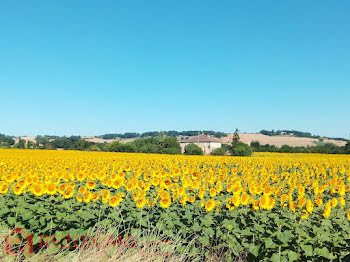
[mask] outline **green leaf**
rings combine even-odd
[[[105,219],[100,222],[102,226],[106,226],[105,227],[110,225],[111,223],[112,225],[112,221],[109,219]]]
[[[61,219],[65,217],[67,215],[64,213],[56,212],[56,215],[57,219],[61,220]]]
[[[288,253],[289,261],[295,261],[299,259],[300,255],[297,253],[293,251],[289,250]]]
[[[43,207],[39,207],[37,211],[39,213],[47,215],[45,214],[49,213],[47,209]]]
[[[261,245],[252,245],[249,249],[250,253],[253,254],[256,258],[259,254],[259,252]]]
[[[289,242],[292,236],[292,235],[291,231],[286,231],[282,232],[279,232],[276,234],[278,239],[283,243],[286,244]]]
[[[281,262],[281,258],[278,254],[274,253],[271,258],[271,261],[274,262]]]
[[[308,238],[309,238],[309,237],[308,233],[307,233],[299,227],[295,228],[296,235],[297,234],[303,237]]]
[[[284,256],[280,256],[276,253],[274,253],[271,258],[271,261],[274,262],[288,262],[288,259]]]
[[[33,218],[29,220],[29,222],[32,226],[36,226],[36,228],[39,224],[39,220],[35,219],[37,218]]]
[[[208,236],[203,236],[199,238],[200,242],[206,247],[208,247],[210,245],[210,241]]]
[[[147,227],[148,225],[146,219],[141,219],[140,221],[140,225],[143,227]]]
[[[305,255],[310,257],[313,256],[313,247],[310,245],[301,245],[303,244],[300,245],[301,249],[305,252]]]
[[[37,235],[35,234],[33,237],[33,243],[34,245],[39,243],[41,240],[41,238]]]
[[[207,235],[210,235],[208,236],[213,237],[215,232],[214,231],[213,229],[209,227],[210,228],[205,228],[203,232]]]
[[[9,225],[14,226],[16,222],[16,217],[12,217],[8,216],[7,218],[7,222],[8,220]]]
[[[267,238],[266,240],[265,238],[265,247],[268,248],[272,248],[272,249],[277,247],[278,245],[276,243],[275,244],[271,238]]]
[[[0,203],[0,205],[2,208],[0,210],[0,217],[1,217],[10,212],[10,209],[6,208],[4,205],[3,207]]]
[[[174,223],[170,220],[166,222],[167,226],[167,228],[173,228],[174,227]]]
[[[185,218],[190,221],[192,220],[192,213],[190,211],[186,210],[185,214]]]
[[[260,225],[256,224],[255,226],[254,224],[254,229],[261,233],[264,233],[265,232],[265,228],[264,225]]]
[[[202,228],[200,226],[198,222],[195,222],[192,227],[192,229],[196,232],[202,231],[201,230]]]
[[[88,220],[93,219],[96,217],[90,213],[92,212],[86,211],[84,211],[80,213],[80,217],[84,219],[84,220]]]
[[[326,247],[322,247],[324,248],[316,248],[315,250],[315,254],[319,255],[320,256],[324,257],[328,259],[333,259],[337,257],[335,256],[330,252],[329,251]]]
[[[206,227],[210,227],[213,223],[211,216],[207,216],[209,215],[205,216],[205,217],[201,219],[202,224]]]
[[[244,236],[250,236],[254,234],[247,228],[243,230],[239,233]]]
[[[41,216],[43,217],[40,217],[40,224],[44,226],[45,224],[46,226],[46,220],[45,216]]]

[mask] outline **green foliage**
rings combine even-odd
[[[135,143],[130,142],[130,143],[123,144],[123,149],[122,153],[123,152],[131,153],[138,152],[137,145],[136,147]]]
[[[123,152],[122,148],[123,146],[123,144],[117,141],[110,143],[105,146],[105,148],[107,151],[114,152]]]
[[[49,137],[45,136],[40,136],[40,135],[36,137],[36,148],[47,148],[49,144],[49,140],[50,138]],[[59,137],[54,137],[52,138],[51,139],[56,139]]]
[[[98,136],[100,138],[109,140],[107,139],[114,139],[120,137],[121,134],[106,134]]]
[[[80,136],[73,136],[69,137],[61,137],[57,138],[50,142],[48,142],[48,145],[50,145],[55,148],[72,149],[76,149],[76,147],[78,143],[81,139]],[[83,147],[84,147],[83,143],[78,146]]]
[[[341,141],[347,141],[346,139],[338,137],[322,137],[318,135],[312,135],[312,134],[308,132],[304,132],[295,130],[276,130],[278,131],[272,130],[271,131],[265,130],[261,130],[260,133],[266,135],[270,136],[289,135],[297,137],[301,137],[314,138],[319,139],[320,142],[323,142],[324,139],[331,139]]]
[[[155,144],[148,144],[144,145],[141,145],[143,146],[139,147],[137,151],[141,153],[159,153],[159,146],[158,146]]]
[[[181,148],[180,144],[175,137],[167,137],[163,139],[161,143],[161,153],[164,154],[181,154]]]
[[[187,155],[203,155],[203,150],[197,145],[193,143],[186,145],[184,149],[184,154]]]
[[[27,143],[26,147],[27,149],[31,149],[34,148],[34,143],[28,140]]]
[[[140,136],[140,134],[138,133],[125,133],[123,134],[107,134],[99,136],[97,137],[104,139],[108,139],[123,138],[123,139],[128,138],[135,138]]]
[[[170,154],[175,155],[183,153],[181,151],[181,147],[180,149],[178,148],[173,147],[171,148],[163,148],[161,152],[163,154]]]
[[[231,147],[231,152],[233,156],[251,156],[252,152],[252,150],[247,144],[240,142],[238,142],[235,146]]]
[[[92,142],[91,142],[81,139],[79,139],[74,145],[72,148],[72,149],[84,151],[88,150],[94,145],[96,144]]]
[[[234,147],[239,143],[240,139],[238,132],[238,131],[237,127],[233,135],[231,146]]]
[[[326,143],[322,144],[318,144],[318,145],[314,147],[310,147],[309,150],[312,153],[318,153],[335,154],[339,154],[344,153],[344,152],[341,147],[339,147],[336,145],[332,143]]]
[[[301,147],[292,147],[288,145],[284,145],[280,148],[277,147],[273,145],[261,145],[258,141],[255,141],[251,142],[251,149],[255,152],[268,152],[289,153],[311,153],[332,154],[345,154],[350,151],[350,146],[348,146],[349,148],[347,152],[346,146],[344,147],[340,147],[334,144],[330,143],[319,143],[315,146]]]
[[[344,150],[346,154],[350,154],[350,140],[348,141],[347,142],[347,143],[344,148]]]
[[[293,149],[288,145],[282,145],[281,149],[280,150],[281,152],[286,153],[291,153]]]
[[[96,143],[84,140],[79,136],[72,136],[70,137],[58,137],[51,141],[49,141],[48,137],[40,137],[38,141],[37,139],[37,144],[36,146],[40,148],[40,144],[42,144],[44,149],[45,148],[49,149],[52,148],[62,148],[68,150],[92,151],[101,151],[103,147]]]
[[[141,138],[150,137],[158,137],[160,136],[160,132],[156,131],[152,131],[150,132],[146,132],[141,134],[140,136]]]
[[[26,145],[25,140],[21,139],[19,139],[18,144],[17,142],[14,146],[14,148],[22,149],[25,149],[26,147]]]
[[[188,136],[195,136],[199,134],[197,133],[202,133],[206,135],[211,135],[218,138],[228,135],[226,133],[222,132],[218,132],[210,130],[206,130],[200,131],[202,130],[190,131],[182,131],[180,132],[173,130],[169,131],[162,131],[164,132],[155,131],[145,132],[141,134],[137,133],[133,133],[115,134],[107,134],[99,136],[101,138],[105,139],[126,138],[134,138],[138,137],[142,138],[151,137],[161,137],[162,135],[166,137]]]
[[[161,144],[161,140],[158,136],[157,138],[150,137],[146,138],[141,138],[137,139],[132,142],[127,143],[124,145],[135,145],[136,149],[136,152],[145,153],[160,153]]]
[[[15,144],[15,140],[10,136],[7,136],[3,134],[0,134],[0,147],[4,148],[8,148]]]
[[[260,146],[260,142],[258,141],[252,141],[250,144],[251,147],[254,148],[259,148]]]
[[[287,135],[292,135],[298,137],[316,138],[320,138],[320,136],[315,136],[308,132],[305,132],[293,130],[276,130],[278,131],[270,130],[272,131],[265,130],[261,130],[260,133],[266,135],[270,136]]]
[[[221,147],[221,148],[225,149],[226,153],[228,151],[230,151],[230,145],[226,144],[222,144]]]
[[[162,142],[162,147],[165,148],[177,148],[181,149],[180,145],[176,138],[172,137],[166,137],[168,138],[164,138]]]
[[[88,151],[102,151],[101,147],[95,144],[91,146],[88,148]]]
[[[340,261],[348,261],[350,253],[348,249],[350,225],[346,217],[346,210],[337,209],[328,220],[322,217],[322,207],[315,207],[314,212],[305,220],[301,219],[299,214],[287,209],[275,208],[271,210],[260,210],[254,211],[249,208],[236,208],[230,211],[224,208],[216,211],[207,212],[196,203],[184,206],[179,203],[174,203],[165,210],[157,206],[150,208],[146,206],[141,210],[136,208],[132,200],[126,199],[116,209],[98,202],[83,203],[77,202],[74,198],[65,200],[58,196],[42,197],[34,197],[30,192],[18,197],[11,193],[0,198],[0,220],[10,228],[19,227],[24,228],[34,235],[34,250],[39,250],[39,235],[56,235],[58,240],[67,235],[74,237],[82,235],[91,235],[94,228],[114,226],[118,225],[119,231],[128,234],[137,235],[144,230],[156,228],[159,233],[169,238],[181,236],[181,243],[203,260],[210,254],[221,253],[226,255],[226,258],[219,261],[229,261],[243,253],[248,252],[247,261],[328,261],[336,258]],[[177,252],[184,252],[181,246],[177,246]]]
[[[217,148],[213,150],[212,149],[211,155],[218,156],[222,156],[226,154],[226,149],[222,147],[221,148]]]
[[[128,143],[123,144],[119,142],[114,142],[106,145],[105,147],[107,151],[116,152],[132,152],[147,153],[170,154],[181,154],[181,148],[179,143],[176,138],[168,137],[164,138],[158,137],[149,137],[145,138],[140,138]]]

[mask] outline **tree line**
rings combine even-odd
[[[168,137],[189,136],[196,136],[200,133],[201,134],[210,135],[219,138],[226,136],[227,136],[227,133],[222,132],[218,132],[210,130],[202,130],[182,131],[178,132],[180,131],[170,130],[172,131],[153,131],[141,133],[135,133],[113,134],[106,134],[98,136],[99,138],[106,139],[112,139],[119,138],[123,139],[128,138],[134,138],[141,137],[139,138],[154,137],[164,136]]]
[[[322,142],[323,138],[336,140],[341,141],[346,141],[348,140],[344,138],[334,137],[322,137],[318,135],[312,135],[312,134],[308,132],[304,132],[295,130],[270,130],[272,131],[266,130],[261,130],[260,133],[269,136],[277,136],[285,134],[286,135],[292,135],[296,137],[314,138],[319,139],[320,139]]]
[[[305,147],[301,146],[297,147],[293,147],[288,145],[283,145],[280,148],[273,145],[261,145],[258,141],[255,141],[251,142],[250,146],[253,152],[267,152],[290,153],[310,153],[333,154],[350,154],[350,142],[349,140],[345,146],[338,146],[332,143],[319,143],[315,146],[309,146]]]

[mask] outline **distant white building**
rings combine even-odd
[[[210,154],[212,151],[213,150],[217,148],[220,148],[222,144],[220,140],[217,138],[212,137],[205,135],[201,134],[203,135],[195,136],[194,136],[180,142],[181,147],[183,153],[184,151],[185,146],[192,143],[197,145],[203,150],[204,154]]]

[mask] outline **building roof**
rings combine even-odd
[[[181,143],[196,143],[200,142],[198,143],[211,142],[216,142],[221,143],[221,142],[218,138],[210,137],[206,135],[201,134],[203,135],[195,136],[191,137],[185,140],[181,141]]]

